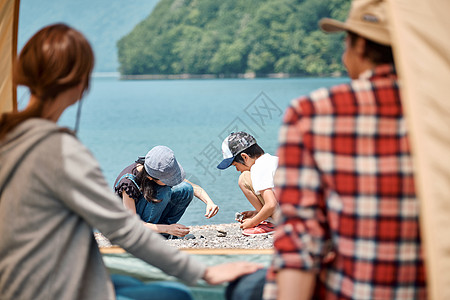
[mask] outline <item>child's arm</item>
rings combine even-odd
[[[240,227],[244,229],[254,227],[256,226],[269,217],[273,215],[276,209],[278,204],[273,191],[271,188],[260,191],[260,193],[265,203],[255,216],[251,218],[247,219],[244,220]]]

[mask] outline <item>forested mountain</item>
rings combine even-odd
[[[123,75],[134,74],[231,74],[253,72],[257,74],[277,73],[279,72],[304,75],[324,75],[343,70],[340,58],[343,50],[342,35],[328,35],[318,30],[317,21],[324,17],[345,19],[351,0],[227,0],[223,1],[211,0],[161,0],[149,16],[118,42],[119,69]]]

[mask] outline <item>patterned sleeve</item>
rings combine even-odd
[[[281,213],[281,218],[275,234],[274,243],[276,253],[274,257],[272,267],[274,271],[285,268],[293,268],[318,272],[324,255],[327,236],[323,198],[323,191],[321,187],[320,173],[316,166],[311,150],[305,147],[306,140],[311,139],[311,117],[307,114],[302,116],[302,111],[312,111],[312,105],[308,98],[303,98],[293,101],[291,106],[287,110],[284,117],[283,125],[280,130],[279,140],[280,144],[278,151],[279,163],[275,178],[276,196],[280,203]]]
[[[138,200],[141,194],[141,193],[134,183],[129,179],[125,177],[124,179],[123,177],[115,188],[115,193],[121,197],[122,197],[122,193],[125,192],[128,196],[136,201]]]

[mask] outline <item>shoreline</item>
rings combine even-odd
[[[239,227],[240,224],[236,222],[237,223],[210,225],[203,225],[189,226],[190,230],[189,234],[183,238],[167,239],[166,243],[171,246],[180,249],[261,249],[269,250],[273,249],[273,235],[257,236],[246,236],[242,235],[242,231]],[[95,232],[94,235],[100,249],[115,248],[104,236],[99,233]]]
[[[248,72],[250,73],[216,74],[145,74],[123,75],[119,73],[118,79],[123,80],[178,80],[201,79],[262,79],[266,78],[271,79],[299,78],[324,77],[328,77],[337,78],[345,76],[342,72],[337,72],[329,74],[316,75],[312,75],[300,73],[260,73]]]

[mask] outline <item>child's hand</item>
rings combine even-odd
[[[241,213],[243,216],[243,220],[248,219],[254,217],[257,213],[257,211],[245,211]]]
[[[259,224],[254,224],[254,222],[252,218],[248,218],[244,220],[243,219],[241,226],[240,224],[240,228],[245,229],[254,227]]]

